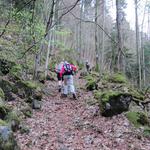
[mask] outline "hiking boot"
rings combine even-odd
[[[60,85],[58,91],[61,92],[61,87]]]
[[[58,91],[61,92],[61,88],[59,88]]]
[[[67,97],[67,94],[61,94],[61,98],[63,98]]]
[[[73,97],[76,101],[77,98],[75,93],[73,93]]]

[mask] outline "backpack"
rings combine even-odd
[[[57,69],[55,69],[57,73],[60,73],[61,69],[63,65],[64,64],[60,64],[55,68]]]
[[[69,63],[65,63],[64,66],[65,73],[67,73],[71,74],[73,70],[70,64]]]

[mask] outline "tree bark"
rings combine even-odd
[[[139,32],[138,19],[138,15],[137,4],[138,6],[137,2],[138,4],[137,0],[135,0],[135,22],[136,36],[136,48],[137,58],[138,72],[138,85],[141,90],[141,80],[142,82],[141,75],[141,62],[140,58],[139,45]]]
[[[118,42],[117,49],[118,49],[117,51],[117,55],[115,61],[116,72],[117,71],[123,71],[123,52],[122,54],[123,50],[122,38],[121,31],[121,21],[122,17],[121,19],[122,14],[120,6],[120,4],[119,0],[116,0],[116,16],[117,30],[117,38]]]
[[[96,71],[99,71],[99,60],[98,47],[98,43],[97,30],[98,32],[97,27],[97,19],[98,9],[97,11],[98,5],[98,0],[96,0],[95,5],[95,46],[96,60]]]

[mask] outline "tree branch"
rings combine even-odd
[[[26,50],[25,51],[21,57],[19,58],[22,59],[25,55],[25,54],[31,50],[35,45],[36,47],[36,43],[37,44],[43,39],[45,39],[48,34],[49,30],[50,30],[56,25],[59,20],[63,18],[63,16],[64,16],[68,13],[74,8],[75,8],[75,7],[78,3],[80,0],[77,0],[74,4],[74,6],[73,4],[71,8],[70,8],[60,16],[56,22],[52,25],[53,22],[52,21],[53,11],[55,3],[54,0],[53,1],[51,9],[49,18],[47,23],[45,32],[44,37],[39,40],[32,45]]]
[[[6,29],[9,24],[11,20],[10,17],[9,19],[6,23],[4,28],[0,35],[0,38],[3,36],[6,31]],[[25,3],[25,5],[19,9],[18,10],[13,16],[12,14],[12,18],[14,16],[19,12],[33,1],[35,0],[30,0],[29,2]]]

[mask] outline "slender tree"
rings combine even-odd
[[[122,23],[124,16],[123,8],[124,6],[124,0],[120,1],[121,0],[116,0],[116,17],[117,33],[117,39],[118,43],[117,48],[117,53],[115,61],[115,65],[117,66],[115,66],[117,71],[123,71],[124,64],[123,63],[124,56],[123,55],[123,48],[122,33]]]
[[[138,17],[138,1],[137,0],[133,1],[135,2],[135,22],[136,36],[136,51],[137,59],[138,73],[138,85],[141,90],[141,83],[142,85],[141,81],[142,83],[141,72],[141,63],[140,56],[139,41],[139,32]]]
[[[96,60],[96,71],[100,70],[99,69],[99,59],[98,46],[98,27],[97,29],[98,20],[97,22],[98,16],[98,0],[96,0],[95,3],[95,19],[94,17],[95,23],[95,46]]]

